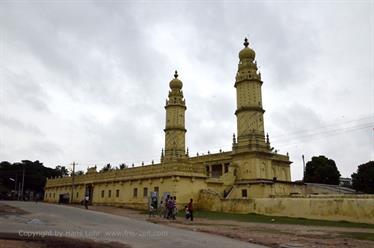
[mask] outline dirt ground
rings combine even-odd
[[[90,210],[103,212],[145,220],[152,222],[195,231],[199,231],[221,235],[267,246],[276,248],[299,247],[313,247],[317,248],[322,247],[338,247],[342,248],[349,247],[370,248],[374,247],[374,241],[364,240],[353,238],[362,235],[374,235],[374,229],[366,228],[333,227],[319,226],[309,226],[281,224],[270,224],[243,222],[227,220],[211,220],[200,218],[193,221],[187,221],[180,217],[175,221],[170,221],[158,216],[149,218],[149,216],[136,210],[127,209],[104,206],[90,206]]]
[[[71,239],[67,238],[51,237],[36,238],[32,239],[29,238],[27,239],[18,235],[14,233],[0,233],[0,248],[68,248],[66,247],[73,248],[130,248],[129,246],[115,242],[99,242],[88,240]],[[0,216],[11,215],[21,215],[28,214],[28,212],[18,208],[3,204],[0,204]]]
[[[33,241],[35,240],[23,240],[3,239],[0,235],[0,248],[68,248],[124,248],[128,248],[130,247],[119,243],[102,243],[91,241],[71,239],[63,238],[64,239],[54,238],[43,238],[43,240]]]
[[[98,211],[131,218],[145,220],[155,223],[186,229],[216,234],[232,238],[276,248],[307,247],[338,247],[343,248],[347,247],[368,248],[374,247],[374,241],[365,240],[359,239],[360,236],[367,237],[367,236],[374,237],[374,229],[366,228],[337,227],[279,224],[273,223],[271,224],[235,221],[229,220],[212,220],[201,218],[197,218],[193,222],[187,221],[180,217],[175,221],[170,221],[158,216],[154,217],[150,217],[142,211],[120,208],[105,206],[90,206],[88,211]],[[70,245],[70,240],[49,239],[28,241],[5,238],[0,235],[0,248],[24,247],[37,248],[51,247],[55,248],[64,247],[84,247],[93,248],[100,247],[117,248],[126,246],[116,243],[99,243],[81,240],[79,244],[75,239]],[[0,209],[0,215],[17,214],[28,214],[24,211],[13,207],[3,205]],[[84,208],[83,206],[75,205],[73,207]]]
[[[27,214],[27,212],[21,209],[4,204],[1,204],[0,207],[0,216],[5,215],[18,215]]]

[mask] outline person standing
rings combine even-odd
[[[169,199],[170,195],[167,195],[165,202],[164,213],[164,218],[167,218],[169,213],[168,209],[169,205]]]
[[[157,197],[153,196],[155,197],[152,197],[150,207],[149,213],[149,217],[153,216],[154,218],[155,214],[156,210],[157,212]]]
[[[90,196],[85,196],[84,204],[86,209],[88,209],[89,197]]]
[[[188,211],[189,213],[189,217],[192,222],[193,220],[193,199],[190,199],[190,201],[188,205],[187,206]]]
[[[161,201],[158,207],[157,212],[160,217],[162,217],[164,214],[163,208],[164,210],[164,204],[162,200]]]
[[[175,220],[176,220],[177,209],[176,200],[176,196],[174,196],[172,202],[172,219]]]
[[[174,197],[170,196],[167,204],[168,213],[167,215],[167,219],[171,219],[172,218],[173,208],[173,198]]]

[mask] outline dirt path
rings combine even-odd
[[[125,214],[119,209],[112,208],[110,212],[112,214],[102,213],[105,211],[92,211],[92,208],[88,210],[67,205],[63,205],[14,201],[3,201],[0,205],[7,205],[24,210],[29,213],[23,215],[17,214],[0,215],[0,232],[5,233],[15,233],[28,239],[31,237],[54,237],[84,239],[100,242],[117,242],[129,245],[134,248],[152,248],[156,247],[171,248],[216,248],[221,247],[250,248],[259,248],[264,246],[229,238],[223,236],[177,228],[172,226],[154,224],[141,218],[137,218],[127,212]]]
[[[27,238],[29,239],[24,239],[17,234],[4,233],[0,233],[0,248],[67,248],[65,247],[74,248],[83,248],[81,247],[88,248],[131,248],[129,246],[115,242],[98,242],[90,240],[71,239],[67,238],[47,237],[33,239]]]
[[[374,229],[364,228],[335,227],[291,225],[285,224],[270,224],[243,222],[227,220],[210,220],[201,218],[197,219],[192,223],[180,217],[175,221],[170,221],[160,217],[151,217],[139,211],[135,210],[111,207],[107,206],[90,206],[91,210],[97,211],[149,221],[155,223],[186,229],[216,234],[253,243],[261,244],[271,247],[338,247],[343,248],[347,247],[368,248],[374,247],[374,241],[362,240],[363,237],[371,236],[374,239]]]
[[[16,233],[0,233],[0,248],[64,248],[68,247],[71,248],[83,248],[81,247],[90,248],[131,248],[129,246],[115,242],[96,242],[91,240],[71,239],[67,238],[47,237],[35,237],[30,239],[30,237],[27,238],[23,237]],[[0,204],[0,216],[24,215],[30,213],[18,208],[10,205]]]

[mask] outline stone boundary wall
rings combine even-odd
[[[224,212],[243,213],[253,213],[274,216],[283,216],[301,218],[338,221],[344,221],[374,224],[374,195],[358,195],[355,197],[351,195],[346,197],[341,195],[322,196],[290,197],[259,198],[247,199],[223,199],[216,193],[210,190],[202,190],[199,195],[198,208],[204,210]]]

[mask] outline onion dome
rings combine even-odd
[[[252,61],[255,59],[255,51],[247,46],[249,45],[248,40],[247,37],[246,39],[245,37],[245,42],[243,43],[245,47],[239,52],[239,56],[240,60],[249,59]]]
[[[175,78],[171,80],[169,84],[169,85],[171,89],[175,89],[179,90],[182,89],[183,83],[182,85],[182,81],[178,79],[178,74],[176,70],[175,72],[174,77]]]

